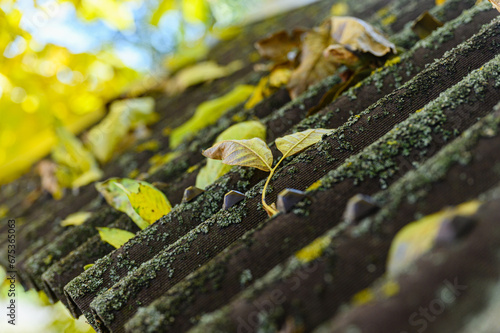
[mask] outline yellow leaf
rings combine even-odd
[[[183,69],[177,73],[168,86],[168,91],[173,94],[182,92],[188,87],[208,81],[220,78],[225,77],[235,72],[243,67],[243,62],[236,60],[225,66],[221,66],[213,61],[205,61]]]
[[[325,237],[320,237],[316,239],[308,245],[303,248],[295,253],[295,257],[301,261],[305,263],[309,262],[318,258],[322,255],[324,250],[330,245],[331,241],[331,237],[327,236],[323,236]]]
[[[189,45],[181,44],[176,52],[166,57],[164,61],[164,65],[170,73],[176,72],[185,67],[194,63],[195,63],[207,55],[209,49],[204,40],[200,40],[194,43],[190,43]]]
[[[447,1],[445,0],[435,0],[435,4],[438,6],[439,6],[445,3]]]
[[[77,212],[69,215],[59,224],[63,227],[74,225],[72,226],[77,226],[82,224],[90,218],[93,214],[90,212]]]
[[[95,264],[88,264],[84,266],[83,269],[86,270],[87,270],[93,266]]]
[[[108,243],[114,247],[119,249],[123,245],[129,240],[136,235],[128,231],[119,229],[117,228],[97,227],[101,240]]]
[[[110,160],[116,148],[130,130],[140,125],[147,125],[157,120],[157,115],[154,111],[154,99],[151,97],[144,97],[142,98],[130,99],[115,101],[111,105],[109,114],[98,124],[93,127],[87,134],[87,144],[99,161],[103,163]]]
[[[264,125],[257,121],[248,121],[233,125],[223,132],[216,138],[215,142],[219,142],[227,140],[239,140],[255,138],[260,138],[264,140],[266,139],[266,129]],[[209,185],[226,173],[231,170],[232,166],[224,164],[219,160],[207,159],[207,163],[199,172],[196,179],[196,187],[204,189]]]
[[[164,215],[168,214],[171,210],[171,206],[168,200],[163,193],[147,182],[125,178],[111,178],[103,182],[97,183],[96,188],[105,198],[109,205],[118,210],[125,213],[142,229],[153,223]]]
[[[273,157],[271,151],[263,140],[258,138],[255,138],[247,140],[228,140],[220,142],[208,149],[203,151],[203,155],[209,158],[221,160],[226,164],[252,167],[260,169],[264,171],[271,171],[272,167]]]
[[[255,87],[248,85],[238,85],[231,91],[225,95],[215,99],[201,103],[197,108],[194,115],[190,119],[180,126],[172,130],[170,137],[170,148],[175,148],[188,137],[193,135],[200,130],[215,123],[221,116],[233,108],[247,99],[253,91]]]
[[[295,133],[276,139],[275,141],[277,148],[281,151],[284,156],[290,156],[295,154],[303,150],[321,140],[324,135],[334,132],[334,130],[322,129],[310,129],[305,131]]]
[[[272,92],[272,90],[269,86],[269,76],[264,76],[266,77],[261,78],[258,84],[254,89],[251,95],[248,100],[245,104],[245,109],[250,109],[262,101],[265,97],[269,96]]]
[[[217,39],[224,40],[230,40],[234,38],[241,33],[242,29],[238,26],[229,26],[221,27],[215,26],[210,30],[213,36],[214,35]]]
[[[432,248],[441,225],[446,219],[456,215],[471,215],[475,213],[481,204],[479,201],[470,201],[452,208],[448,208],[433,214],[424,217],[419,220],[409,224],[399,231],[393,239],[389,253],[387,265],[387,271],[389,276],[395,276],[417,259]]]
[[[348,4],[343,2],[340,2],[333,5],[332,6],[330,12],[332,17],[333,16],[341,16],[346,14],[349,12],[349,8]]]
[[[347,47],[351,51],[358,51],[370,53],[376,56],[382,56],[390,52],[396,53],[396,46],[388,40],[382,33],[375,28],[364,21],[353,17],[333,17],[330,19],[331,23],[331,36],[335,42]]]
[[[138,189],[135,191],[135,185],[125,187],[124,184],[128,185],[128,181],[116,184],[121,187],[126,192],[131,204],[134,209],[148,224],[152,224],[162,217],[170,212],[171,206],[168,200],[164,194],[149,183],[142,181],[133,181],[138,183]]]
[[[57,164],[56,176],[60,184],[64,187],[79,187],[88,184],[101,178],[103,173],[99,168],[92,154],[84,148],[82,142],[70,132],[63,127],[59,126],[55,130],[58,139],[58,143],[53,149],[52,154],[52,158]]]

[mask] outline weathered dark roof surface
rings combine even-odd
[[[39,182],[32,172],[1,188],[1,200],[19,220],[17,269],[26,287],[45,291],[53,301],[61,300],[75,316],[84,315],[97,331],[128,332],[193,332],[308,331],[370,332],[415,331],[423,326],[431,332],[499,331],[500,323],[495,315],[500,307],[498,209],[500,171],[500,22],[499,13],[487,2],[475,5],[476,0],[449,0],[437,7],[434,0],[349,1],[349,15],[362,18],[385,31],[402,52],[314,115],[306,117],[308,110],[318,104],[327,90],[341,81],[341,72],[327,78],[292,101],[283,88],[248,111],[240,105],[176,150],[183,153],[148,177],[147,181],[164,183],[161,189],[175,206],[169,214],[141,232],[127,216],[108,207],[91,184],[57,202],[45,194],[31,203],[24,198]],[[194,184],[198,169],[206,163],[199,151],[211,146],[216,136],[234,122],[257,118],[267,127],[267,143],[286,134],[311,128],[336,128],[334,133],[286,162],[275,174],[268,197],[271,203],[285,187],[307,190],[308,197],[288,213],[269,219],[259,202],[266,174],[258,170],[238,167],[216,181],[190,203],[181,203],[183,189]],[[237,84],[258,82],[250,60],[254,41],[276,29],[318,25],[328,14],[333,1],[324,1],[245,27],[240,36],[215,48],[209,57],[223,64],[241,58],[246,66],[231,76],[189,89],[177,97],[157,96],[157,110],[163,118],[153,127],[153,135],[168,152],[168,138],[161,134],[165,126],[176,126],[187,120],[198,103],[226,92]],[[400,228],[421,217],[476,198],[486,203],[471,217],[468,231],[458,230],[418,260],[409,270],[396,277],[387,278],[386,265],[392,240]],[[127,176],[134,168],[146,172],[152,152],[127,151],[105,167],[105,176]],[[360,221],[346,221],[342,216],[349,199],[360,193],[371,196],[381,208]],[[419,313],[419,308],[435,303],[447,282],[456,281],[466,286],[431,320]],[[100,240],[95,228],[101,226],[118,227],[138,234],[118,250]],[[411,22],[427,10],[445,25],[421,41],[411,30]],[[94,217],[79,226],[62,228],[59,223],[69,213],[84,209],[96,212]],[[245,199],[228,210],[221,210],[224,195],[232,189],[245,193]],[[83,266],[94,261],[95,265],[84,272]],[[0,264],[7,266],[3,255]]]

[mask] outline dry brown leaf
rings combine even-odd
[[[356,66],[360,61],[359,57],[340,44],[332,44],[326,48],[323,52],[323,56],[329,61],[333,62],[337,62],[351,68]]]
[[[376,56],[383,56],[390,52],[396,53],[396,49],[395,45],[385,38],[381,32],[364,21],[353,17],[333,17],[330,19],[331,35],[334,41],[344,46],[351,51],[370,53]]]
[[[289,55],[300,48],[302,37],[306,31],[306,30],[298,28],[289,33],[284,30],[272,34],[258,41],[254,44],[260,55],[263,57],[271,60],[278,64],[289,61]]]
[[[489,0],[492,5],[500,12],[500,0]]]
[[[222,160],[223,164],[245,166],[257,168],[266,171],[271,171],[273,160],[272,152],[271,151],[263,140],[259,138],[255,138],[247,140],[227,140],[218,143],[203,152],[203,156],[213,159]]]
[[[293,100],[295,98],[306,89],[311,85],[318,82],[324,78],[335,73],[339,65],[324,57],[323,52],[331,43],[331,38],[329,34],[330,29],[329,24],[324,24],[308,32],[305,36],[302,45],[302,49],[300,61],[300,65],[294,70],[291,76],[287,87]]]

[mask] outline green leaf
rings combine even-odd
[[[87,144],[99,161],[103,163],[110,160],[116,148],[123,139],[126,134],[131,130],[141,125],[146,125],[155,122],[158,116],[154,111],[155,103],[153,97],[138,98],[115,101],[111,105],[109,114],[98,124],[91,129],[87,135]]]
[[[215,142],[219,142],[227,140],[239,140],[255,138],[260,138],[264,140],[266,137],[266,127],[258,121],[252,121],[254,120],[235,124],[224,131],[216,138]],[[226,173],[231,170],[232,166],[224,164],[219,160],[207,159],[207,163],[199,172],[196,179],[196,187],[204,189],[209,185]]]
[[[136,235],[128,231],[116,228],[98,227],[97,229],[99,233],[101,240],[108,243],[114,247],[119,248],[127,242],[127,241]]]
[[[389,276],[395,276],[428,251],[433,247],[441,225],[446,219],[456,215],[471,215],[475,213],[481,204],[479,201],[469,201],[453,208],[448,208],[433,214],[424,217],[417,221],[411,223],[407,225],[397,233],[392,242],[389,252],[387,267],[387,272]]]
[[[192,118],[182,125],[173,130],[170,136],[170,146],[172,149],[178,146],[183,140],[204,128],[215,123],[221,116],[233,108],[247,99],[253,91],[255,87],[248,85],[239,85],[230,92],[223,96],[212,100],[201,103],[196,110]]]
[[[78,212],[70,214],[59,224],[63,227],[72,225],[75,226],[81,225],[93,215],[93,213],[89,212]]]
[[[332,133],[335,130],[327,129],[323,129],[311,129],[304,131],[295,133],[276,139],[275,142],[278,149],[282,152],[283,156],[290,156],[295,154],[305,149],[314,144],[322,139],[323,135]]]
[[[222,160],[222,163],[230,165],[235,165],[252,167],[260,169],[264,171],[271,171],[273,159],[272,152],[263,140],[259,138],[255,138],[247,140],[228,140],[220,142],[208,149],[203,151],[203,155],[209,158],[214,159]]]
[[[163,193],[150,184],[144,181],[140,181],[126,178],[111,178],[104,182],[97,183],[96,188],[104,197],[108,203],[114,208],[125,213],[142,229],[153,223],[163,216],[169,213],[171,209],[171,205]]]

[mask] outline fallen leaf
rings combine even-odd
[[[48,160],[42,160],[37,164],[36,168],[36,172],[40,175],[42,188],[47,191],[52,195],[54,199],[58,200],[63,197],[63,192],[56,175],[57,169],[57,164],[52,161]]]
[[[280,67],[278,66],[273,69],[269,75],[269,84],[271,87],[278,88],[285,85],[289,82],[291,76],[292,70],[288,67]]]
[[[236,60],[225,66],[221,66],[213,61],[207,61],[198,63],[180,70],[167,84],[167,92],[171,94],[177,94],[182,92],[188,87],[230,75],[243,67],[243,62]]]
[[[383,34],[367,23],[359,19],[351,17],[331,17],[318,27],[306,33],[303,41],[299,66],[292,73],[287,87],[293,99],[312,85],[335,73],[340,66],[344,65],[355,71],[364,64],[358,54],[367,53],[379,57],[391,52],[396,52],[396,46],[385,38]]]
[[[498,0],[489,0],[492,5],[500,12],[500,1]]]
[[[63,227],[70,226],[77,226],[82,224],[90,218],[93,214],[94,213],[88,212],[77,212],[75,213],[70,214],[59,224]]]
[[[433,31],[442,26],[443,26],[443,23],[437,19],[427,11],[426,11],[418,17],[413,23],[411,27],[414,33],[421,39],[423,39],[430,35]]]
[[[169,213],[171,209],[171,205],[163,193],[150,184],[144,181],[136,180],[125,178],[112,178],[96,184],[96,188],[113,208],[125,213],[142,229],[153,223],[163,216]]]
[[[83,267],[84,271],[87,270],[93,266],[95,265],[93,264],[88,264]]]
[[[204,40],[202,39],[193,43],[182,43],[178,48],[176,52],[166,57],[163,63],[165,67],[170,73],[174,73],[186,67],[195,63],[205,57],[208,53],[209,49]]]
[[[324,129],[310,129],[300,132],[295,133],[276,139],[275,142],[278,149],[285,156],[290,156],[295,154],[303,150],[321,140],[324,135],[334,132],[334,130]]]
[[[109,161],[115,152],[116,148],[131,130],[154,122],[158,119],[158,115],[154,111],[155,103],[153,97],[145,97],[141,98],[129,99],[116,101],[111,104],[109,113],[101,122],[90,129],[86,136],[86,142],[89,147],[98,160],[103,163]]]
[[[57,164],[56,176],[60,186],[76,188],[86,185],[94,181],[99,180],[102,176],[102,172],[98,166],[94,156],[85,148],[80,140],[70,132],[62,126],[58,126],[55,130],[58,139],[58,143],[53,149],[51,154],[52,158]]]
[[[331,36],[335,42],[344,46],[351,51],[355,51],[369,53],[379,57],[385,55],[390,52],[396,53],[396,46],[388,40],[382,33],[375,28],[364,21],[353,17],[332,17],[330,20],[330,24]]]
[[[252,121],[254,120],[235,124],[224,131],[216,138],[215,142],[219,142],[229,140],[241,140],[255,138],[259,138],[265,140],[266,136],[266,129],[264,125],[258,121]],[[218,160],[208,158],[205,166],[200,169],[196,179],[196,188],[205,189],[205,188],[223,175],[230,171],[233,166],[227,165]]]
[[[203,152],[204,157],[221,160],[226,164],[252,167],[260,169],[264,171],[271,171],[273,160],[272,152],[271,151],[263,140],[259,138],[255,138],[247,140],[227,140],[218,143]]]
[[[129,240],[136,235],[128,231],[115,228],[101,227],[97,227],[100,237],[102,241],[106,242],[116,248],[120,248],[123,245]]]
[[[329,61],[340,64],[345,65],[350,68],[354,68],[360,61],[359,57],[342,45],[338,44],[332,44],[327,47],[323,52],[323,56]]]
[[[348,13],[349,11],[349,6],[348,4],[343,2],[340,2],[333,5],[332,6],[330,10],[331,17],[332,16],[342,16]]]
[[[291,34],[284,30],[276,32],[256,42],[254,45],[261,57],[272,60],[276,64],[280,64],[292,60],[290,57],[294,51],[300,50],[303,35],[307,31],[303,29],[294,29]]]
[[[169,152],[165,154],[156,154],[150,158],[148,162],[149,162],[150,166],[147,172],[150,175],[154,173],[158,170],[163,166],[181,155],[181,152],[177,151],[173,151],[175,152]]]
[[[197,108],[193,116],[183,124],[172,131],[170,135],[170,148],[174,149],[188,137],[192,136],[199,131],[204,128],[215,123],[221,116],[236,106],[248,99],[248,97],[254,92],[254,86],[248,85],[238,85],[233,90],[221,97],[201,103]]]
[[[452,208],[448,208],[433,214],[424,217],[419,220],[409,224],[399,231],[393,239],[389,253],[387,264],[387,272],[389,276],[395,276],[424,254],[430,250],[433,246],[441,224],[448,218],[455,215],[470,215],[474,214],[481,204],[479,201],[470,201]]]
[[[307,33],[304,38],[300,60],[300,64],[292,73],[287,87],[290,93],[291,98],[294,99],[308,87],[335,73],[339,65],[327,59],[323,56],[323,52],[331,43],[329,20],[327,23],[315,28]]]
[[[259,103],[266,97],[272,94],[273,90],[272,89],[269,85],[269,76],[264,76],[266,77],[262,77],[257,85],[254,89],[251,95],[247,101],[244,106],[246,109],[250,109],[257,105]]]

